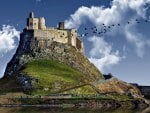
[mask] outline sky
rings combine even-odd
[[[33,11],[36,17],[45,17],[47,26],[56,27],[59,21],[64,21],[66,28],[76,28],[81,39],[84,43],[85,50],[85,54],[88,58],[101,72],[105,74],[112,73],[116,77],[124,81],[131,83],[137,83],[141,85],[150,85],[150,31],[150,0],[1,0],[0,3],[0,67],[0,76],[2,77],[5,70],[7,64],[10,60],[14,54],[18,46],[20,37],[19,35],[26,26],[26,19],[31,11]]]

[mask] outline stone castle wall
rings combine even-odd
[[[64,22],[59,22],[59,24],[58,28],[55,29],[53,28],[46,27],[45,23],[45,19],[43,17],[37,18],[34,17],[34,13],[30,13],[29,16],[29,18],[27,18],[27,26],[25,31],[23,33],[25,38],[28,33],[27,31],[33,31],[33,35],[31,40],[33,48],[33,50],[36,46],[40,48],[38,49],[46,49],[46,47],[48,48],[50,46],[51,42],[56,42],[70,45],[74,47],[76,47],[77,50],[81,52],[85,51],[84,50],[83,44],[81,40],[79,40],[79,37],[77,35],[77,31],[74,29],[65,29]]]
[[[34,30],[34,38],[36,38],[38,40],[55,41],[61,43],[68,43],[68,32],[66,31],[51,29],[47,29],[45,30]]]

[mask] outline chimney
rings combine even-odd
[[[59,24],[58,29],[62,30],[66,29],[65,28],[64,22],[59,22]]]

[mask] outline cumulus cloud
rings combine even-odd
[[[136,30],[136,25],[132,25],[134,24],[125,26],[125,31],[124,29],[127,41],[134,45],[136,48],[135,49],[138,56],[142,58],[143,57],[145,52],[145,48],[148,46],[150,46],[150,40],[145,38],[143,35],[144,34],[142,34],[137,31]]]
[[[10,60],[11,59],[13,54],[14,54],[15,50],[17,47],[17,43],[19,40],[19,34],[20,32],[15,29],[15,27],[8,25],[3,25],[0,31],[0,64],[1,62],[0,69],[0,77],[2,77],[5,70],[7,64]]]
[[[74,14],[71,14],[69,19],[65,21],[65,24],[67,28],[79,28],[82,24],[86,25],[87,22],[91,22],[91,23],[99,28],[104,22],[105,25],[109,25],[121,23],[121,30],[122,37],[125,37],[127,41],[128,42],[132,44],[135,48],[136,52],[139,57],[143,57],[145,48],[145,46],[149,45],[148,41],[149,43],[150,41],[148,40],[143,39],[144,37],[142,34],[137,32],[135,24],[130,25],[127,25],[127,21],[130,20],[134,20],[137,18],[143,18],[143,19],[147,18],[147,4],[150,4],[150,0],[113,0],[110,7],[100,6],[95,6],[87,7],[83,6],[79,8],[75,12]],[[103,49],[109,50],[109,52],[105,51],[108,53],[106,54],[98,52],[93,52],[96,54],[93,57],[91,53],[91,57],[93,58],[90,58],[91,61],[99,67],[102,68],[110,66],[108,65],[117,64],[120,60],[120,56],[118,55],[119,51],[118,50],[115,52],[114,53],[110,52],[112,49],[107,42],[103,43],[104,44],[103,46],[109,46],[105,48],[98,45],[102,44],[101,42],[104,42],[104,40],[102,41],[102,39],[96,38],[96,40],[93,36],[93,41],[98,41],[98,39],[100,44],[96,44],[97,46],[98,47],[95,47],[91,50],[92,52],[99,49],[99,50],[103,51]],[[97,59],[96,60],[96,56],[97,55],[98,56],[102,56],[101,58]],[[113,36],[116,32],[116,35],[118,32],[114,30],[113,32]],[[135,30],[130,30],[133,29]],[[113,59],[115,60],[110,60]]]
[[[19,37],[19,31],[16,30],[13,26],[7,25],[3,25],[1,30],[0,31],[0,46],[1,44],[0,49],[0,53],[5,53],[9,51],[10,51],[16,47],[15,40],[17,39],[18,41]]]
[[[69,19],[65,21],[66,25],[66,27],[71,28],[78,28],[81,24],[85,23],[86,20],[90,21],[97,26],[103,24],[101,23],[105,23],[107,25],[111,23],[117,23],[123,20],[124,20],[125,16],[127,16],[127,13],[131,12],[129,11],[134,11],[134,16],[139,16],[144,18],[145,17],[146,9],[144,6],[148,3],[150,3],[150,0],[113,0],[111,4],[112,4],[110,8],[106,8],[103,6],[98,7],[94,6],[88,7],[83,6],[79,8],[78,9],[74,14],[70,15],[70,17]]]
[[[91,51],[90,52],[91,57],[88,59],[92,62],[102,71],[104,71],[104,68],[108,67],[106,68],[108,68],[113,65],[118,63],[123,57],[122,58],[119,54],[119,51],[117,51],[113,52],[112,47],[112,46],[105,41],[104,38],[95,36],[91,37],[90,36],[89,40],[92,44],[93,47]]]

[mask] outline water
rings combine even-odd
[[[0,113],[150,113],[150,108],[148,108],[142,111],[136,110],[128,110],[124,109],[116,110],[109,110],[105,111],[107,110],[92,109],[61,109],[57,108],[59,109],[42,108],[18,108],[20,107],[16,108],[10,108],[2,107],[4,108],[0,108]]]

